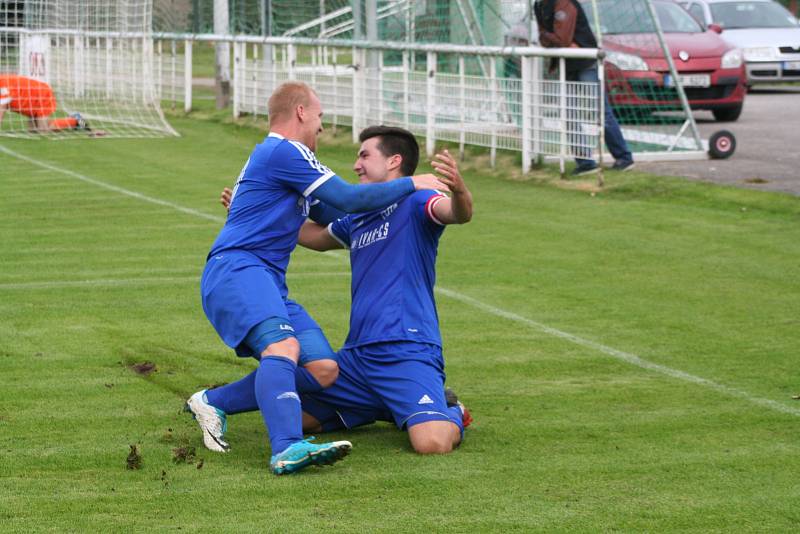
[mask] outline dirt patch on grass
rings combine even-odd
[[[172,443],[175,441],[175,437],[173,433],[173,429],[172,428],[168,428],[164,433],[161,438],[160,441],[163,443]]]
[[[158,371],[156,364],[152,362],[146,361],[147,362],[136,363],[129,365],[128,368],[135,373],[144,376],[148,376],[154,372]]]
[[[127,457],[126,461],[126,465],[127,469],[132,470],[139,470],[142,466],[142,457],[140,447],[134,444],[130,446],[130,451]]]
[[[196,455],[196,451],[195,447],[191,446],[185,446],[181,447],[173,448],[173,462],[177,464],[184,463],[194,464],[197,459]]]

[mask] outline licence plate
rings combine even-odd
[[[696,74],[694,75],[679,75],[680,84],[684,87],[701,87],[705,88],[710,87],[710,75],[706,74]],[[674,87],[674,80],[672,76],[667,73],[664,77],[664,85],[668,87]]]
[[[783,64],[783,69],[786,70],[800,70],[800,61],[784,61]]]

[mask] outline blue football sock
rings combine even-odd
[[[324,388],[308,370],[298,365],[295,372],[295,377],[297,392],[300,393],[314,393],[322,391]]]
[[[258,405],[255,392],[256,371],[253,372],[237,381],[217,388],[211,389],[206,392],[206,398],[208,403],[229,415],[258,410]]]
[[[282,452],[290,445],[303,439],[302,426],[302,414],[300,401],[296,391],[295,380],[295,373],[296,363],[286,358],[278,356],[264,356],[261,360],[255,379],[255,393],[259,408],[269,433],[272,455]]]
[[[208,403],[229,415],[254,411],[259,409],[255,393],[255,380],[257,371],[254,371],[238,381],[206,391],[206,399]],[[324,389],[310,372],[303,367],[297,366],[295,373],[296,388],[298,393],[312,393],[319,392]]]

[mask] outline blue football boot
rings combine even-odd
[[[343,458],[350,452],[352,445],[349,441],[339,441],[317,444],[311,443],[314,437],[294,443],[280,453],[272,456],[270,462],[270,468],[275,475],[291,474],[311,465],[330,465]]]

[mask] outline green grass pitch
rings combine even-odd
[[[422,457],[411,452],[405,434],[385,424],[329,436],[353,441],[353,453],[338,465],[279,478],[267,473],[268,446],[259,414],[232,416],[227,434],[233,450],[225,456],[204,450],[194,421],[180,411],[185,397],[203,386],[236,380],[255,365],[235,357],[217,338],[199,307],[198,282],[205,256],[224,218],[216,197],[223,186],[231,184],[263,130],[217,121],[172,117],[181,138],[153,140],[0,141],[0,517],[0,531],[177,531],[310,532],[793,531],[800,525],[800,413],[798,361],[800,349],[800,198],[639,175],[607,176],[608,186],[602,192],[557,180],[547,169],[523,180],[512,160],[491,172],[469,154],[464,172],[476,198],[474,222],[446,230],[440,249],[437,292],[449,381],[476,416],[462,447],[450,456]],[[344,253],[322,254],[297,249],[289,271],[290,294],[313,313],[337,347],[346,335],[349,295],[348,265]],[[348,177],[355,151],[347,133],[323,139],[321,160]],[[141,451],[141,469],[125,468],[131,444]],[[132,367],[149,361],[156,366],[152,374],[138,374]]]

